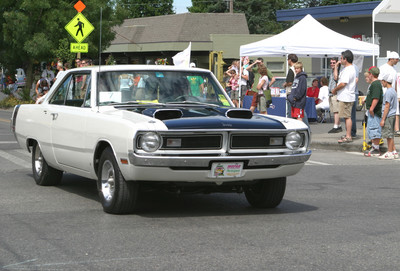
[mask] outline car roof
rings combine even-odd
[[[123,71],[130,70],[147,71],[145,70],[152,71],[156,70],[165,71],[179,71],[194,72],[192,71],[201,72],[210,72],[209,70],[198,68],[183,68],[170,65],[104,65],[100,66],[95,66],[76,68],[68,70],[69,72],[70,70],[79,71],[92,70],[100,72],[105,71]]]

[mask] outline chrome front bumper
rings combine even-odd
[[[142,155],[132,152],[134,151],[129,152],[129,160],[132,165],[147,167],[197,167],[201,168],[210,167],[210,162],[239,161],[248,161],[247,167],[254,167],[287,165],[304,163],[311,157],[311,152],[309,149],[306,153],[280,154],[249,156],[200,156],[196,157],[182,156],[152,156]]]

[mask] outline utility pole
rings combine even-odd
[[[233,0],[230,0],[230,4],[229,11],[231,13],[233,13]]]

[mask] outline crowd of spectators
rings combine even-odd
[[[330,73],[327,77],[313,78],[311,86],[307,87],[307,76],[302,63],[295,54],[289,54],[287,59],[289,68],[284,84],[280,87],[284,89],[287,97],[286,116],[303,121],[308,125],[308,118],[305,110],[307,97],[313,98],[318,117],[321,121],[325,119],[323,115],[327,112],[333,115],[333,128],[327,133],[341,133],[343,130],[339,120],[344,119],[345,135],[339,136],[338,143],[343,144],[350,143],[357,137],[356,110],[359,100],[358,82],[359,78],[359,68],[353,63],[354,55],[349,49],[341,53],[340,59],[336,57],[330,58]],[[381,159],[394,159],[399,157],[395,148],[393,138],[400,135],[399,128],[399,107],[400,97],[396,83],[397,73],[393,66],[399,62],[399,55],[395,52],[390,52],[387,57],[389,61],[378,68],[374,66],[368,69],[364,74],[366,81],[369,85],[366,97],[362,102],[366,107],[366,131],[370,140],[370,148],[364,152],[365,157],[377,156]],[[235,60],[225,73],[228,78],[226,86],[226,90],[232,99],[236,107],[241,107],[245,95],[253,96],[250,109],[253,113],[256,109],[262,114],[266,114],[272,100],[270,87],[274,83],[275,78],[262,58],[258,58],[254,62],[247,57],[242,57],[241,61]],[[379,147],[382,142],[382,138],[387,139],[388,151],[382,154]]]

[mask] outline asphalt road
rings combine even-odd
[[[31,174],[29,154],[24,152],[15,144],[7,122],[10,112],[0,111],[0,270],[286,270],[398,270],[400,263],[398,255],[400,238],[400,203],[399,160],[385,161],[363,157],[360,153],[314,150],[312,157],[299,174],[288,178],[287,190],[283,202],[274,210],[252,209],[242,194],[187,195],[178,197],[170,194],[147,194],[142,198],[143,208],[139,213],[131,215],[110,215],[103,212],[97,198],[95,182],[72,175],[66,175],[59,187],[40,187],[35,184]]]

